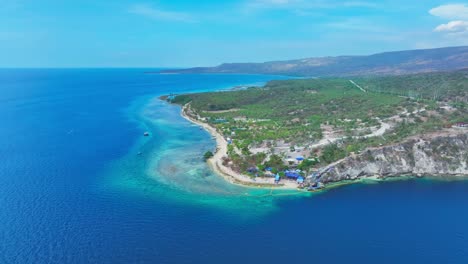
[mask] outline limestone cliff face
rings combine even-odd
[[[333,169],[322,176],[321,181],[325,183],[376,175],[386,177],[407,175],[422,176],[426,175],[437,176],[468,176],[468,132],[456,135],[439,136],[423,139],[415,139],[409,140],[403,143],[365,151],[364,153],[357,155],[348,157],[335,164]]]

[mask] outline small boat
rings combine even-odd
[[[149,136],[150,135],[149,132],[144,132],[143,136],[144,135],[145,136]]]
[[[140,155],[138,156],[142,155],[142,152],[138,152],[137,155]]]

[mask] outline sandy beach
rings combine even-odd
[[[208,132],[215,138],[217,147],[214,156],[207,161],[208,165],[212,168],[214,172],[221,176],[231,183],[252,187],[268,188],[291,189],[297,189],[297,183],[293,181],[283,180],[278,184],[274,184],[274,178],[262,178],[258,177],[254,179],[245,175],[236,172],[222,164],[223,157],[226,157],[228,143],[224,137],[214,128],[208,124],[195,119],[187,115],[186,111],[190,108],[190,104],[185,104],[181,110],[181,116],[191,122],[200,126]]]

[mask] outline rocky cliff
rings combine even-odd
[[[327,174],[322,175],[320,181],[324,183],[355,179],[372,176],[390,177],[407,175],[420,176],[428,175],[433,176],[468,176],[468,130],[464,129],[459,133],[416,139],[412,139],[399,144],[374,149],[370,149],[361,154],[348,157],[334,164]]]

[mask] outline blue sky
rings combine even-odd
[[[139,1],[121,0],[104,1],[92,0],[69,1],[63,0],[0,0],[0,67],[144,67],[201,66],[216,65],[223,62],[256,62],[320,56],[351,55],[363,55],[384,51],[468,45],[468,3],[425,0],[421,1],[395,0],[389,1],[279,0],[221,1],[200,0],[196,1],[178,0]]]

